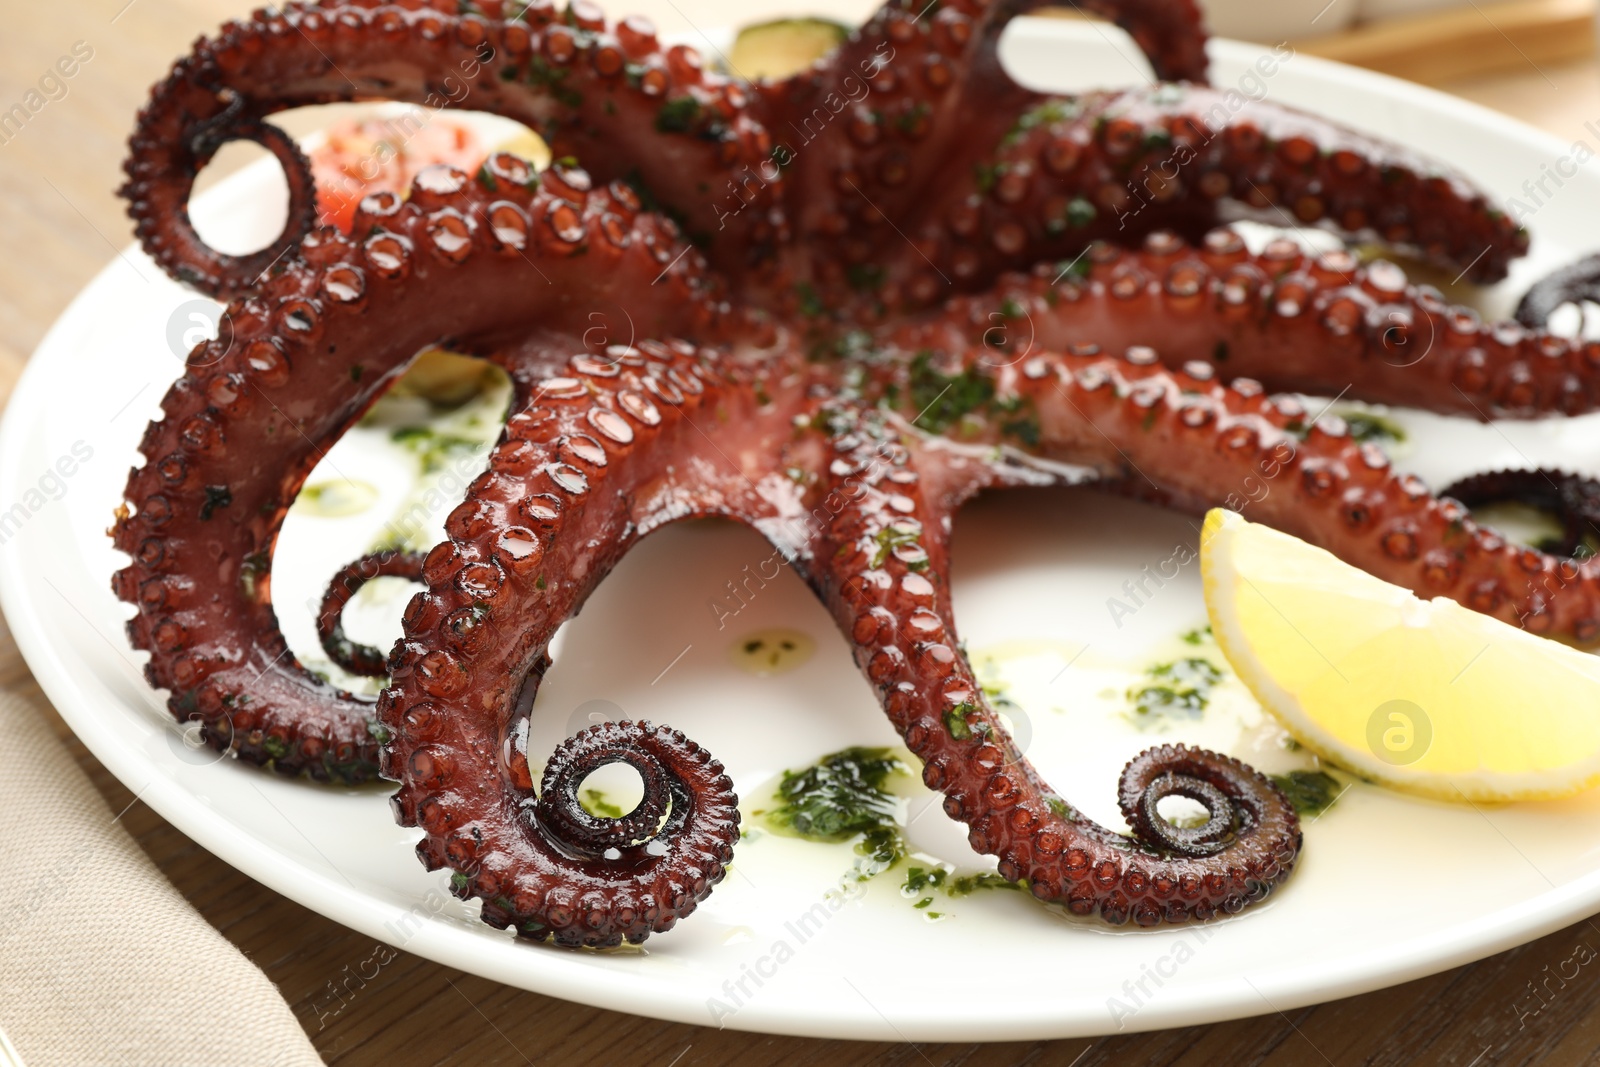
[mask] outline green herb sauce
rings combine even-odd
[[[1168,663],[1152,666],[1145,671],[1147,682],[1130,687],[1127,697],[1133,708],[1128,717],[1136,725],[1147,729],[1165,725],[1171,720],[1200,719],[1208,705],[1213,687],[1223,679],[1223,672],[1209,659],[1189,657]]]
[[[580,807],[589,814],[598,818],[619,819],[625,814],[621,807],[609,801],[602,791],[595,789],[584,789],[581,793],[579,799]]]
[[[919,413],[916,424],[921,429],[935,433],[943,431],[967,414],[989,403],[994,398],[995,388],[992,380],[979,372],[976,367],[970,367],[956,375],[946,375],[934,367],[932,352],[922,351],[913,359],[910,370],[910,400]]]
[[[1269,777],[1283,791],[1299,815],[1314,817],[1320,815],[1333,805],[1346,787],[1330,774],[1321,770],[1296,770]]]
[[[1357,442],[1390,445],[1404,443],[1408,437],[1406,431],[1391,419],[1368,411],[1352,409],[1342,409],[1335,412],[1346,422],[1352,438]]]
[[[688,95],[667,100],[659,109],[655,123],[656,129],[661,132],[675,132],[680,133],[689,131],[700,115],[701,105],[694,97]]]
[[[813,841],[836,843],[855,841],[857,879],[864,881],[893,866],[906,855],[907,845],[899,822],[900,802],[885,786],[892,777],[911,774],[909,768],[888,749],[853,747],[829,755],[803,770],[785,772],[772,797],[775,807],[754,813],[774,832]]]

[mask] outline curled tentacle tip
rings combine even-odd
[[[1123,770],[1119,785],[1119,806],[1135,837],[1142,843],[1170,854],[1194,859],[1222,852],[1244,835],[1274,822],[1298,843],[1298,818],[1291,804],[1274,783],[1241,761],[1205,750],[1179,744],[1154,747],[1135,757]],[[1207,821],[1198,827],[1177,826],[1159,812],[1159,802],[1170,796],[1183,796],[1200,804],[1207,811]]]
[[[535,811],[541,824],[564,848],[593,855],[642,845],[655,837],[672,806],[671,788],[661,761],[633,745],[606,724],[589,728],[568,739],[555,751],[547,765]],[[586,778],[602,767],[617,763],[625,764],[639,773],[644,795],[632,810],[616,818],[591,814],[581,804],[578,796]]]
[[[1178,855],[1196,857],[1214,854],[1224,848],[1232,838],[1238,826],[1238,815],[1232,802],[1217,788],[1203,779],[1169,773],[1161,775],[1149,783],[1140,794],[1135,808],[1136,818],[1129,820],[1134,833],[1142,841]],[[1159,810],[1160,802],[1170,796],[1184,797],[1202,804],[1208,815],[1207,821],[1199,826],[1180,826],[1167,819]]]
[[[1583,311],[1585,303],[1600,303],[1600,254],[1588,256],[1551,273],[1531,286],[1518,304],[1514,316],[1517,322],[1531,329],[1544,329],[1558,309],[1571,303]]]
[[[645,722],[603,722],[573,735],[559,745],[547,763],[533,812],[545,833],[566,852],[619,861],[629,849],[645,857],[660,857],[672,842],[690,832],[705,832],[731,849],[739,821],[737,797],[720,763],[679,731]],[[624,763],[640,774],[643,796],[632,810],[618,817],[597,816],[584,809],[578,798],[585,780],[602,766]],[[702,824],[691,827],[691,815]]]
[[[1583,551],[1590,539],[1600,535],[1600,481],[1585,475],[1549,468],[1534,469],[1505,469],[1480,473],[1463,478],[1444,488],[1438,495],[1453,499],[1471,509],[1502,503],[1519,503],[1549,513],[1562,524],[1562,535],[1539,547],[1561,556],[1572,557]]]
[[[386,654],[379,649],[354,642],[346,635],[343,623],[343,613],[350,600],[368,582],[377,577],[397,577],[416,582],[423,581],[423,554],[398,550],[387,550],[367,554],[351,562],[333,576],[325,593],[317,616],[317,631],[322,647],[331,660],[349,673],[369,677],[383,677],[388,671]]]

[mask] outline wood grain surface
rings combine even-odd
[[[1600,1043],[1600,970],[1584,965],[1600,955],[1600,927],[1590,920],[1479,963],[1363,996],[1280,1014],[1263,1001],[1260,1017],[1212,1026],[1090,1040],[989,1045],[901,1045],[767,1037],[672,1024],[585,1007],[515,990],[403,953],[340,1001],[329,992],[377,951],[378,945],[264,888],[200,848],[131,796],[56,719],[59,732],[122,821],[190,901],[275,981],[330,1064],[616,1064],[691,1067],[715,1064],[1101,1065],[1106,1064],[1454,1064],[1460,1067],[1597,1062]],[[81,0],[72,4],[8,3],[0,39],[0,112],[19,100],[80,40],[94,49],[57,99],[49,99],[21,131],[0,142],[0,405],[32,348],[71,298],[129,239],[129,226],[114,195],[125,138],[148,87],[198,34],[247,9],[235,0]],[[1600,82],[1590,65],[1527,64],[1508,74],[1454,84],[1450,89],[1570,138],[1584,135],[1583,123],[1600,117]],[[0,687],[38,693],[5,625],[0,621]],[[727,21],[726,7],[748,19],[749,5],[730,0],[700,5],[683,2],[696,22]],[[213,1003],[175,1006],[227,1024],[229,991],[219,989]],[[1389,878],[1426,879],[1426,871],[1371,871],[1370,892],[1382,892]],[[954,1012],[964,1008],[945,976],[935,991]],[[853,0],[825,0],[820,6],[847,15],[866,6]],[[661,23],[691,17],[665,0]],[[1316,955],[1319,933],[1307,930],[1304,951]],[[1437,892],[1473,892],[1472,885],[1440,885]],[[996,959],[994,979],[1017,981]],[[61,415],[71,418],[73,398],[60,397]]]
[[[1294,42],[1296,48],[1309,54],[1362,66],[1425,83],[1438,84],[1464,77],[1527,70],[1530,64],[1555,65],[1583,60],[1595,52],[1595,36],[1592,29],[1593,0],[1502,0],[1498,2],[1466,3],[1413,15],[1360,24],[1346,31]]]

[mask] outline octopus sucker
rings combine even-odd
[[[171,691],[174,712],[203,720],[207,733],[248,760],[321,777],[366,778],[375,771],[380,733],[370,703],[338,691],[298,668],[279,633],[270,595],[271,551],[286,512],[314,465],[418,353],[447,337],[459,348],[502,363],[515,381],[539,380],[547,392],[559,391],[553,368],[569,369],[593,308],[626,299],[642,329],[714,330],[719,313],[707,298],[699,257],[686,247],[677,269],[665,279],[650,247],[662,231],[656,217],[642,214],[601,188],[580,203],[505,180],[528,171],[522,160],[493,158],[477,180],[443,166],[424,173],[408,202],[385,194],[368,197],[356,215],[355,236],[325,230],[312,234],[271,278],[229,308],[235,327],[230,345],[212,341],[197,347],[140,446],[145,463],[130,473],[128,493],[136,508],[114,526],[115,544],[133,559],[114,579],[119,594],[141,606],[128,628],[134,646],[153,653],[146,671],[152,684]],[[626,219],[634,241],[619,248],[603,232],[613,219]],[[496,299],[496,285],[521,294],[517,300]],[[524,384],[518,404],[533,396]]]
[[[504,20],[410,4],[286,5],[229,25],[177,65],[144,106],[132,137],[123,191],[145,250],[170,273],[211,294],[230,299],[251,289],[262,273],[312,230],[316,198],[308,162],[287,137],[264,118],[286,108],[345,100],[388,99],[434,108],[469,108],[515,118],[544,135],[558,159],[581,153],[588,171],[602,182],[627,178],[683,209],[684,225],[694,233],[718,228],[707,198],[695,185],[764,160],[769,149],[760,126],[743,117],[742,92],[729,81],[704,71],[693,49],[661,47],[644,20],[626,20],[613,34],[561,18],[551,5],[532,4]],[[248,256],[227,256],[208,247],[190,225],[186,204],[195,177],[221,144],[234,139],[256,140],[275,153],[290,183],[290,210],[287,228],[272,244]]]
[[[232,337],[198,345],[143,438],[112,536],[129,560],[113,587],[135,609],[127,631],[177,718],[199,720],[211,745],[292,776],[397,780],[396,818],[421,832],[418,854],[494,925],[567,946],[612,946],[668,930],[709,894],[730,861],[739,818],[730,778],[702,745],[664,724],[606,723],[564,741],[540,767],[527,741],[552,637],[639,539],[677,519],[719,515],[754,527],[783,553],[836,619],[868,684],[972,845],[1040,899],[1117,926],[1186,923],[1241,911],[1289,878],[1304,844],[1293,806],[1268,779],[1226,755],[1166,744],[1133,757],[1117,785],[1127,833],[1090,821],[1025,760],[972,674],[951,612],[949,530],[961,504],[991,487],[1083,483],[1193,512],[1228,506],[1308,540],[1383,578],[1558,638],[1600,638],[1600,564],[1513,544],[1291,394],[1339,394],[1479,418],[1572,414],[1596,408],[1600,347],[1454,307],[1391,263],[1274,240],[1254,250],[1226,222],[1240,213],[1378,243],[1485,282],[1501,278],[1528,240],[1469,180],[1395,145],[1265,102],[1236,107],[1198,83],[1054,99],[1014,85],[997,60],[1000,30],[1032,3],[891,2],[833,53],[790,79],[748,84],[708,69],[692,49],[664,46],[644,19],[608,23],[590,4],[421,3],[293,5],[230,24],[178,63],[138,117],[123,187],[143,245],[172,275],[228,300]],[[318,630],[337,662],[390,678],[375,705],[318,680],[292,657],[273,614],[272,553],[286,511],[320,457],[426,349],[440,345],[494,362],[511,378],[514,404],[488,465],[445,521],[446,540],[422,556],[363,556],[333,577]],[[313,185],[303,157],[265,118],[293,105],[376,98],[495,111],[532,125],[562,161],[544,172],[501,152],[474,174],[439,165],[418,173],[408,193],[371,192],[346,231],[312,228]],[[289,172],[292,212],[284,235],[251,257],[216,254],[189,227],[185,204],[196,172],[223,141],[261,139]],[[1206,53],[1194,3],[1098,0],[1085,6],[1128,29],[1162,77],[1203,82]],[[345,637],[339,615],[359,583],[380,574],[420,580],[388,657]],[[575,798],[589,772],[622,761],[641,775],[645,800],[615,820],[585,813]],[[1588,522],[1593,483],[1540,473],[1456,488],[1553,502]],[[635,328],[627,345],[595,338],[591,313],[621,306]],[[1176,827],[1158,809],[1169,795],[1199,802],[1205,825]]]
[[[1254,379],[1272,393],[1297,392],[1420,408],[1479,419],[1586,413],[1600,405],[1600,344],[1484,319],[1473,309],[1447,303],[1436,289],[1411,283],[1402,269],[1386,259],[1363,264],[1345,250],[1313,252],[1286,238],[1251,253],[1234,231],[1222,227],[1190,244],[1169,231],[1156,231],[1131,251],[1103,241],[1090,245],[1071,271],[1051,261],[1027,273],[1003,273],[987,293],[949,299],[936,313],[902,317],[875,331],[905,351],[988,348],[983,362],[993,367],[1017,363],[1033,350],[1067,348],[1089,338],[1110,352],[1146,346],[1177,369],[1194,360],[1210,363],[1216,375]]]
[[[885,280],[906,288],[933,268],[959,289],[986,285],[996,272],[1048,261],[1069,261],[1094,239],[1135,244],[1153,232],[1172,231],[1195,240],[1220,223],[1246,217],[1279,227],[1326,229],[1348,240],[1375,240],[1475,282],[1496,282],[1527,248],[1527,235],[1465,178],[1412,152],[1292,109],[1199,86],[1165,86],[1063,99],[1041,98],[1019,114],[998,142],[978,141],[966,165],[940,171],[935,187],[919,186],[920,205],[914,214],[898,219],[918,246],[890,245],[895,257],[879,264]]]
[[[383,550],[365,555],[342,568],[330,581],[317,617],[318,637],[330,660],[349,673],[361,676],[380,677],[387,675],[387,655],[380,650],[355,642],[346,635],[343,620],[343,610],[366,583],[378,577],[394,577],[418,581],[422,579],[423,556],[419,553],[396,550]]]

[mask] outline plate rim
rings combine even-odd
[[[1078,1010],[1049,1015],[988,1004],[981,1020],[946,1019],[934,1014],[894,1020],[869,1007],[817,1016],[778,998],[756,998],[724,1024],[737,1030],[798,1036],[900,1041],[1029,1040],[1141,1031],[1219,1022],[1330,1001],[1434,974],[1500,952],[1570,925],[1600,907],[1599,868],[1478,918],[1427,933],[1319,969],[1314,980],[1307,969],[1259,975],[1271,999],[1251,980],[1218,981],[1201,990],[1177,988],[1140,1009],[1122,1030],[1110,1030],[1103,1012]],[[190,802],[190,792],[150,766],[139,752],[118,747],[97,732],[88,700],[57,651],[29,622],[38,610],[23,557],[24,535],[0,544],[0,602],[19,650],[47,698],[95,757],[161,816],[213,854],[267,887],[360,933],[391,945],[387,923],[411,912],[381,903],[253,837],[242,836],[218,810]],[[656,977],[578,964],[582,957],[541,947],[496,941],[430,917],[403,943],[403,950],[518,988],[612,1010],[707,1026],[705,1006]],[[47,405],[41,403],[49,363],[70,354],[71,342],[101,289],[114,285],[120,260],[139,252],[137,244],[124,247],[81,289],[47,331],[25,366],[0,421],[0,457],[18,455]],[[1559,157],[1568,147],[1557,137],[1479,104],[1413,83],[1297,52],[1293,61],[1319,76],[1374,90],[1402,106],[1452,113],[1477,127]],[[1213,38],[1210,58],[1257,56],[1261,46]],[[0,459],[0,500],[15,497],[19,468]],[[529,951],[541,953],[537,967],[524,967]]]

